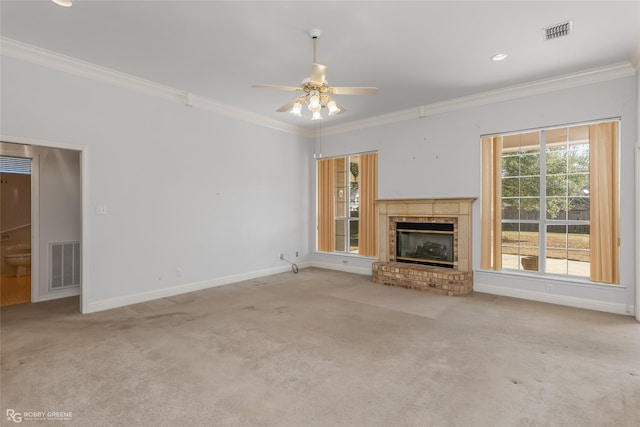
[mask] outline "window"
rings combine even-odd
[[[30,175],[31,173],[31,159],[29,158],[14,157],[4,156],[0,156],[0,173],[8,173]]]
[[[618,220],[618,190],[617,121],[604,123],[558,128],[483,138],[482,227],[482,267],[492,269],[524,270],[541,273],[588,277],[594,281],[618,283]]]
[[[351,253],[367,256],[377,256],[377,217],[374,204],[377,197],[377,153],[368,153],[318,160],[317,164],[318,174],[318,251]]]

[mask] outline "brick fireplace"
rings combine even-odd
[[[475,198],[448,198],[444,199],[377,199],[379,220],[379,261],[373,264],[373,282],[382,284],[428,291],[440,294],[456,296],[465,296],[473,290],[473,281],[471,251],[471,206]]]

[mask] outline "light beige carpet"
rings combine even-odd
[[[304,269],[298,274],[288,273],[89,315],[79,315],[77,298],[1,308],[2,373],[1,382],[2,425],[15,425],[6,415],[8,409],[17,414],[58,412],[71,413],[68,421],[23,421],[22,425],[141,426],[640,426],[640,324],[627,317],[474,293],[468,297],[456,298],[373,284],[370,277],[318,269]]]

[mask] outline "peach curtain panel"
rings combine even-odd
[[[377,256],[378,246],[378,222],[377,207],[376,203],[378,186],[377,180],[378,170],[377,153],[360,155],[360,170],[359,174],[360,182],[360,201],[359,224],[359,254],[365,256],[369,256],[373,257]]]
[[[317,161],[318,175],[317,177],[318,181],[318,235],[318,241],[317,245],[319,251],[333,252],[335,249],[335,222],[334,218],[335,202],[334,198],[335,182],[335,159],[323,159]]]
[[[501,184],[501,164],[502,136],[482,138],[481,159],[482,179],[481,208],[481,268],[486,269],[498,270],[502,269],[501,238],[501,195],[502,191]]]
[[[618,122],[608,122],[589,126],[590,158],[590,280],[598,282],[613,283],[619,283],[619,187],[618,164],[619,160],[618,147]]]

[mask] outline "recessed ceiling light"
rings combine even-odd
[[[501,61],[507,58],[508,54],[504,53],[499,53],[491,57],[491,60],[495,62]]]
[[[72,6],[72,0],[52,0],[55,4],[60,5],[58,6],[68,7]]]

